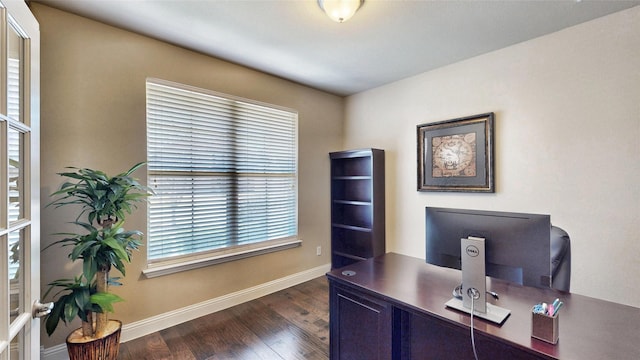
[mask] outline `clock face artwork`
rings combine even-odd
[[[476,133],[461,134],[432,137],[432,152],[433,156],[432,171],[433,178],[452,177],[472,177],[476,176]]]

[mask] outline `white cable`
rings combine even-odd
[[[478,358],[475,345],[474,334],[474,301],[476,297],[477,291],[478,290],[471,288],[473,289],[470,289],[473,295],[469,296],[471,297],[471,325],[470,329],[471,333],[471,339],[475,360],[478,360]]]

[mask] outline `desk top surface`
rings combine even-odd
[[[487,289],[499,293],[499,301],[487,298],[489,302],[510,310],[511,314],[501,326],[478,318],[474,318],[474,328],[488,336],[559,359],[640,359],[640,309],[633,307],[561,291],[526,287],[496,279],[487,278]],[[394,253],[387,254],[331,271],[327,275],[330,280],[355,286],[411,311],[427,314],[466,328],[470,327],[470,315],[447,308],[443,305],[452,297],[452,291],[461,281],[460,271],[427,264],[424,260]],[[559,298],[565,303],[559,313],[559,342],[553,345],[531,337],[532,306],[540,302],[552,303],[555,298]],[[355,271],[356,275],[348,276],[341,274],[345,270]]]

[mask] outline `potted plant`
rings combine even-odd
[[[130,262],[133,251],[139,248],[142,234],[139,230],[125,231],[123,227],[126,215],[131,214],[136,207],[136,203],[145,200],[152,192],[130,175],[146,163],[138,163],[126,172],[110,177],[101,171],[84,168],[82,169],[70,167],[73,171],[58,174],[70,180],[64,182],[59,190],[50,195],[56,199],[47,205],[57,208],[71,206],[79,210],[78,216],[72,223],[81,230],[77,233],[60,233],[64,238],[53,243],[44,249],[57,245],[70,248],[69,257],[72,261],[82,260],[82,272],[73,279],[61,279],[51,282],[45,297],[54,289],[58,290],[54,296],[54,308],[44,321],[48,336],[54,332],[60,321],[67,323],[78,317],[82,322],[82,327],[71,333],[67,338],[67,347],[71,359],[117,359],[121,326],[121,321],[108,319],[108,313],[113,311],[113,303],[124,300],[115,294],[109,292],[109,285],[121,285],[117,278],[108,276],[113,267],[125,276],[125,263]]]

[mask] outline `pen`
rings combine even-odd
[[[559,301],[552,314],[552,316],[555,316],[556,314],[563,305],[564,303],[561,301]]]

